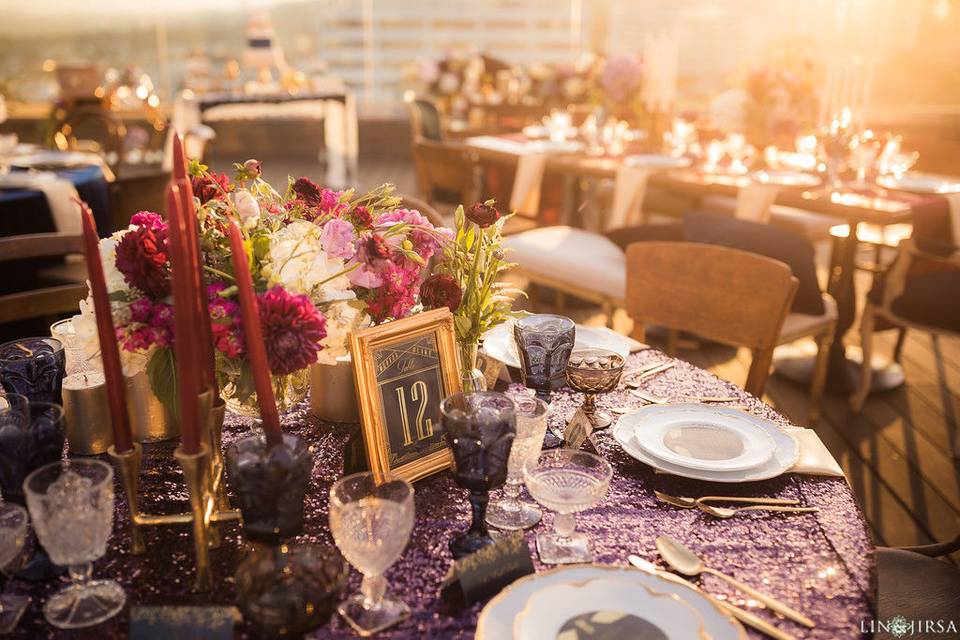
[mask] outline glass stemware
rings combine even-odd
[[[346,559],[363,574],[361,591],[340,604],[337,610],[360,635],[369,636],[406,618],[411,610],[402,601],[387,597],[387,582],[382,574],[399,558],[411,535],[414,519],[414,488],[405,480],[388,477],[378,481],[374,473],[364,472],[347,476],[335,483],[330,489],[329,514],[331,532],[338,547]]]
[[[486,526],[486,512],[490,490],[502,486],[506,479],[508,460],[516,431],[515,403],[507,396],[498,392],[455,393],[441,402],[442,426],[445,440],[452,450],[454,461],[454,478],[458,485],[469,490],[472,518],[470,529],[449,541],[449,547],[454,558],[462,557],[494,543]]]
[[[29,512],[39,539],[55,564],[68,567],[73,583],[51,597],[43,607],[45,619],[55,627],[64,629],[89,627],[115,616],[123,607],[126,597],[120,585],[110,580],[91,580],[92,562],[104,555],[113,524],[114,494],[113,470],[110,465],[95,459],[59,460],[35,470],[25,479],[24,486]]]
[[[523,385],[536,391],[538,397],[549,403],[550,391],[564,387],[566,366],[575,343],[576,331],[575,323],[569,318],[563,316],[550,314],[535,314],[518,319],[514,325],[514,336],[519,352],[521,379]]]
[[[617,353],[603,348],[575,349],[571,355],[567,370],[567,378],[571,388],[584,394],[582,409],[594,429],[602,429],[610,426],[612,419],[609,415],[596,409],[595,394],[609,392],[615,389],[621,377],[624,365],[624,358]]]
[[[867,130],[863,134],[855,136],[851,139],[849,148],[850,152],[849,160],[850,168],[856,173],[856,181],[854,186],[859,189],[867,189],[870,185],[866,177],[875,169],[875,163],[880,152],[880,144],[871,130]]]
[[[63,343],[51,337],[33,337],[8,342],[0,345],[0,381],[7,391],[22,394],[32,401],[39,401],[61,403],[61,385],[65,369],[65,355]]]
[[[3,593],[6,575],[4,569],[14,569],[14,562],[19,556],[26,542],[28,521],[27,512],[22,506],[0,502],[0,581],[0,616],[0,634],[10,633],[16,626],[22,614],[29,602],[29,598],[20,595]]]
[[[60,405],[43,402],[28,402],[25,397],[17,394],[6,394],[0,401],[0,487],[7,498],[18,504],[25,504],[23,484],[28,474],[42,466],[60,459],[62,455],[65,437],[63,410]],[[8,404],[7,408],[2,408],[3,403]]]
[[[489,506],[486,517],[486,524],[502,530],[513,530],[531,528],[540,521],[542,513],[536,505],[520,500],[520,494],[523,483],[523,467],[529,460],[537,458],[541,451],[547,428],[548,405],[541,400],[529,396],[513,395],[516,419],[516,436],[513,441],[508,460],[507,479],[503,491],[503,497]]]
[[[524,479],[529,492],[541,505],[556,512],[553,533],[540,533],[537,537],[537,547],[541,561],[547,564],[584,563],[594,560],[587,536],[575,532],[576,522],[574,514],[591,508],[598,504],[606,495],[612,475],[612,468],[608,462],[599,456],[583,451],[568,449],[546,451],[537,459],[529,461],[524,467]]]

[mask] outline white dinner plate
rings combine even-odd
[[[520,363],[519,355],[514,336],[513,327],[515,320],[511,319],[489,330],[483,337],[483,349],[484,353],[510,367],[519,368]],[[604,328],[592,327],[577,324],[576,329],[575,348],[604,348],[615,352],[626,358],[630,353],[631,345],[635,343],[632,339]]]
[[[664,154],[636,154],[625,157],[624,162],[627,166],[660,169],[669,169],[682,168],[690,166],[692,162],[690,158],[682,157],[676,157]]]
[[[953,176],[942,175],[919,172],[908,172],[899,179],[891,175],[877,177],[877,184],[886,189],[901,190],[929,194],[960,192],[960,178]]]
[[[642,412],[634,422],[634,435],[636,444],[649,454],[665,461],[692,469],[712,471],[737,471],[755,468],[769,461],[777,446],[772,436],[755,422],[716,407],[697,404],[680,404],[656,406]]]
[[[704,595],[689,587],[629,567],[596,565],[576,565],[556,568],[522,578],[512,583],[489,601],[483,609],[478,619],[475,640],[505,640],[512,637],[514,620],[524,608],[531,595],[541,589],[557,584],[603,578],[616,578],[647,586],[657,592],[675,594],[696,611],[702,621],[704,631],[714,640],[746,640],[746,634],[741,625],[723,612]]]
[[[658,470],[679,476],[708,481],[731,483],[765,480],[781,475],[794,466],[799,458],[799,447],[797,441],[790,435],[773,423],[743,411],[726,407],[715,407],[714,411],[723,412],[752,421],[771,435],[776,445],[773,454],[767,462],[757,467],[735,471],[720,471],[693,469],[665,461],[649,454],[636,442],[635,433],[636,424],[644,419],[644,414],[654,410],[697,405],[679,404],[677,405],[655,405],[642,408],[635,412],[621,416],[611,431],[614,438],[630,456]]]
[[[583,150],[583,145],[581,142],[570,140],[557,141],[544,139],[545,140],[535,140],[527,142],[524,146],[528,153],[575,153]]]
[[[587,625],[601,632],[601,637],[639,638],[652,636],[672,640],[704,639],[700,616],[677,595],[655,591],[648,586],[631,580],[607,577],[549,585],[535,591],[514,621],[513,640],[540,640],[572,637],[578,639],[580,629]]]
[[[37,167],[48,168],[70,168],[95,165],[99,163],[92,154],[81,152],[67,152],[48,150],[43,150],[14,158],[11,163],[14,166],[24,168],[33,168]]]
[[[820,177],[813,174],[798,171],[782,170],[761,170],[751,174],[752,178],[758,183],[779,186],[787,186],[814,187],[820,185],[822,181]]]

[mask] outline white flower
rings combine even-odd
[[[116,267],[116,245],[129,230],[124,230],[113,233],[110,237],[99,240],[99,249],[105,277],[106,286],[108,293],[113,293],[119,291],[127,291],[129,287],[124,279],[123,275]]]
[[[256,225],[260,215],[260,208],[255,198],[250,192],[241,189],[232,194],[234,205],[244,227],[249,229]]]
[[[369,317],[363,312],[362,307],[358,302],[350,300],[336,302],[326,306],[323,310],[326,321],[327,336],[320,342],[323,348],[318,354],[318,363],[332,365],[337,364],[337,358],[349,354],[348,339],[351,332],[368,323]]]
[[[343,260],[332,257],[323,250],[321,238],[321,229],[312,223],[303,220],[293,222],[275,233],[271,239],[269,252],[265,259],[262,271],[272,286],[282,286],[291,293],[308,295],[315,304],[348,299],[355,297],[350,287],[350,282],[346,275],[339,275],[345,268]]]

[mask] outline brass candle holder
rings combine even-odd
[[[209,561],[209,548],[219,546],[220,533],[216,523],[241,519],[240,511],[230,508],[223,480],[223,464],[221,442],[224,411],[222,405],[211,404],[212,392],[206,391],[200,395],[201,423],[204,427],[203,440],[197,453],[188,455],[179,446],[173,454],[183,469],[185,482],[190,496],[190,510],[181,513],[164,515],[144,513],[139,510],[139,493],[142,446],[134,442],[132,451],[118,452],[111,445],[109,452],[123,481],[130,517],[131,553],[137,555],[145,552],[142,527],[192,524],[196,562],[195,591],[206,591],[213,585]]]

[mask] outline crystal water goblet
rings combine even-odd
[[[508,461],[516,431],[515,405],[509,397],[499,392],[456,393],[444,399],[441,405],[442,428],[445,440],[454,455],[454,479],[459,486],[468,489],[472,517],[469,529],[450,540],[449,547],[454,559],[466,556],[494,543],[485,523],[490,490],[501,487],[506,479]]]
[[[553,533],[539,533],[536,540],[540,560],[546,564],[586,563],[594,560],[587,535],[575,532],[576,524],[575,513],[589,509],[600,503],[607,493],[612,475],[612,466],[601,457],[584,451],[569,449],[559,449],[545,452],[537,459],[529,461],[524,467],[524,478],[528,490],[535,500],[543,506],[556,512]]]
[[[15,561],[20,555],[26,541],[28,529],[28,519],[26,510],[22,506],[0,502],[0,634],[10,633],[16,626],[23,612],[29,603],[29,598],[20,595],[3,593],[4,589],[6,576],[5,569],[15,570]]]
[[[382,574],[399,558],[410,538],[414,521],[414,489],[408,481],[388,476],[379,478],[371,472],[363,472],[343,477],[330,488],[329,511],[330,528],[334,539],[343,556],[363,574],[361,590],[340,604],[337,610],[361,636],[368,636],[397,623],[409,616],[409,607],[404,603],[387,595],[387,582]]]
[[[126,596],[120,585],[111,580],[91,580],[92,562],[104,555],[113,524],[114,498],[113,468],[98,459],[73,459],[54,462],[33,471],[24,482],[27,504],[38,538],[55,564],[68,567],[73,583],[50,597],[43,607],[44,617],[54,627],[68,629],[92,626],[113,617],[123,608]]]
[[[542,516],[541,510],[535,505],[521,500],[520,495],[523,484],[523,467],[529,460],[537,458],[541,451],[546,433],[547,425],[548,405],[539,399],[525,395],[512,396],[515,405],[516,427],[516,435],[511,446],[508,462],[506,482],[503,489],[503,498],[489,505],[486,516],[486,524],[502,530],[514,530],[530,528],[538,523]]]
[[[568,317],[551,314],[534,314],[518,319],[514,324],[514,336],[518,350],[521,378],[523,385],[536,391],[538,397],[549,403],[551,391],[561,388],[565,383],[565,372],[570,353],[574,347],[576,335],[576,324]]]

